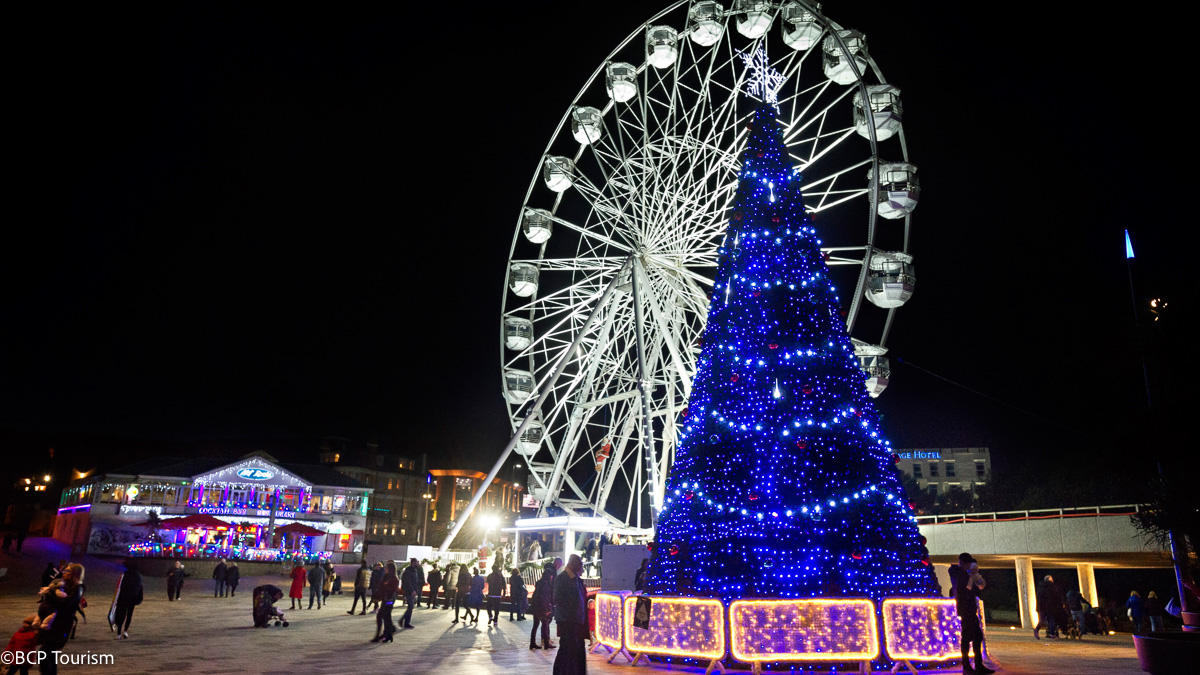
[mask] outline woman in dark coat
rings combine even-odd
[[[240,571],[236,562],[230,562],[226,574],[226,581],[228,588],[231,597],[235,597],[237,587],[240,581]]]
[[[537,640],[539,626],[541,627],[542,649],[552,649],[556,646],[550,641],[550,632],[549,625],[553,612],[553,607],[555,567],[552,563],[546,563],[541,579],[536,583],[535,588],[531,601],[531,611],[533,618],[533,625],[531,630],[530,649],[538,649]]]
[[[394,627],[391,616],[394,605],[400,589],[400,581],[396,574],[396,566],[394,562],[388,562],[386,571],[379,585],[378,592],[381,598],[381,605],[377,615],[377,630],[372,642],[393,642]]]
[[[62,651],[66,644],[74,623],[76,613],[83,595],[82,582],[84,575],[84,567],[76,563],[68,564],[63,573],[63,585],[61,589],[66,597],[59,597],[55,594],[54,618],[49,627],[44,627],[39,631],[38,640],[41,671],[44,675],[57,675],[57,665],[54,651]]]
[[[523,579],[518,568],[513,568],[509,580],[511,605],[510,606],[510,620],[513,620],[513,613],[515,612],[517,616],[516,620],[521,621],[525,620],[525,611],[528,599],[528,593]]]
[[[110,630],[116,631],[118,640],[128,639],[128,628],[131,622],[134,608],[143,601],[143,582],[136,560],[130,559],[124,563],[126,572],[119,577],[114,601],[109,613]]]

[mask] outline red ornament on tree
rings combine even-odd
[[[781,221],[780,217],[778,216],[772,216],[771,221],[777,223]]]
[[[915,503],[911,501],[910,500],[907,504],[908,509],[911,510],[915,510]]]
[[[857,550],[852,551],[851,556],[854,560],[861,560],[863,556],[862,551],[855,549]]]
[[[901,460],[901,457],[897,454],[893,453],[892,457],[893,461],[895,464],[899,464]]]
[[[927,541],[927,538],[921,534],[920,538],[920,542],[922,546],[926,545]]]
[[[806,395],[810,395],[813,393],[813,389],[811,385],[804,385],[802,389],[802,393]]]
[[[695,494],[693,491],[689,490],[683,493],[683,496],[686,501],[690,501],[694,498]]]
[[[681,414],[683,418],[687,418],[688,417],[689,409],[690,408],[686,407],[681,410]]]
[[[772,350],[774,350],[778,348],[779,347],[778,343],[773,342],[768,344],[768,348]]]
[[[757,297],[761,296],[761,292],[756,290],[757,291],[753,291],[752,294],[753,297]]]
[[[732,218],[737,221],[739,221],[743,219],[743,215],[740,211],[736,211],[732,213]]]
[[[803,450],[807,448],[807,442],[803,440],[799,440],[796,444],[797,448]]]
[[[759,498],[759,494],[756,492],[751,491],[748,495],[748,499],[751,501],[757,501]]]
[[[730,382],[737,382],[739,379],[739,375],[735,372],[730,378]]]
[[[674,556],[678,555],[680,552],[680,547],[676,544],[672,544],[668,550],[669,555]]]

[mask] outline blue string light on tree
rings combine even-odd
[[[741,55],[747,66],[747,93],[757,99],[719,259],[714,289],[691,398],[680,420],[683,428],[658,527],[646,585],[650,595],[721,598],[725,603],[744,598],[871,598],[878,605],[884,598],[936,595],[927,556],[896,469],[892,451],[883,434],[839,312],[839,301],[815,230],[804,206],[799,174],[790,161],[775,111],[782,76],[772,68],[763,50]]]

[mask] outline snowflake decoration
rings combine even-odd
[[[749,96],[756,97],[778,108],[777,92],[787,78],[771,66],[764,47],[759,45],[751,55],[740,51],[738,55],[744,62],[747,69],[751,71],[746,83],[746,92]]]

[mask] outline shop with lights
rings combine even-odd
[[[265,453],[256,451],[233,462],[201,459],[155,458],[74,481],[63,491],[54,530],[55,538],[72,546],[73,551],[95,555],[127,555],[167,558],[230,559],[269,562],[294,559],[356,562],[361,553],[372,489],[334,469],[320,465],[282,463]]]

